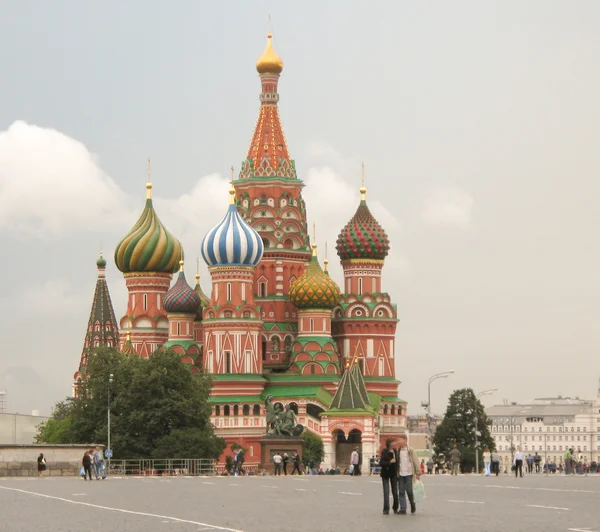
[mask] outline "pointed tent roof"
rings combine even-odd
[[[331,409],[346,410],[367,409],[371,406],[368,397],[365,384],[359,367],[356,364],[351,367],[347,367],[341,379],[337,390],[330,407]]]
[[[100,257],[97,261],[98,275],[95,290],[82,352],[79,371],[84,375],[87,364],[87,357],[95,348],[108,347],[117,347],[119,338],[118,326],[105,276],[105,270],[106,262],[101,253]]]
[[[257,62],[257,69],[260,75],[262,89],[260,99],[261,104],[259,114],[246,157],[246,161],[242,165],[239,177],[241,179],[250,177],[267,178],[273,178],[280,177],[297,179],[295,168],[290,156],[278,109],[278,81],[279,75],[283,68],[283,61],[274,51],[271,43],[272,35],[269,33],[266,51]]]

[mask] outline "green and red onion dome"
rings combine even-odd
[[[290,289],[289,296],[292,303],[299,309],[332,309],[340,302],[340,290],[337,284],[332,280],[327,272],[323,272],[317,258],[316,251],[316,245],[313,244],[313,254],[312,259],[308,267],[302,276],[294,283]]]
[[[338,255],[342,261],[354,259],[360,259],[383,260],[388,255],[390,246],[388,237],[385,231],[371,213],[366,203],[365,194],[367,190],[363,187],[361,190],[361,202],[356,212],[340,233],[337,240],[336,247]]]
[[[179,259],[182,255],[182,247],[179,241],[170,233],[166,229],[160,221],[153,207],[151,193],[152,184],[147,182],[146,187],[148,191],[146,205],[139,219],[131,230],[121,241],[116,248],[114,257],[117,268],[124,273],[143,273],[147,272],[166,273],[175,273],[178,268]]]
[[[194,289],[189,286],[186,280],[183,268],[183,259],[180,263],[180,270],[177,280],[173,286],[168,290],[163,299],[163,306],[166,311],[171,314],[180,313],[196,315],[201,307],[201,301],[199,296]]]

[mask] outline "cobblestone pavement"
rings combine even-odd
[[[52,532],[88,531],[115,532],[147,531],[154,532],[224,531],[263,532],[337,532],[392,531],[408,525],[411,531],[511,532],[539,530],[546,532],[600,532],[600,477],[528,476],[522,479],[504,476],[487,478],[470,476],[444,476],[425,477],[427,498],[419,504],[415,515],[383,515],[380,479],[376,477],[315,476],[299,477],[110,478],[105,481],[87,481],[71,478],[0,479],[0,530],[14,532],[41,530]]]

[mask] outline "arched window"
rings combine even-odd
[[[221,409],[220,405],[216,405],[215,408],[215,416],[220,416],[221,414]]]
[[[246,405],[243,406],[243,415],[245,416],[249,416],[250,412],[250,406],[246,404]]]
[[[259,297],[261,298],[265,298],[267,295],[267,286],[266,282],[262,281],[263,282],[259,282]]]
[[[273,337],[272,342],[272,352],[275,353],[279,353],[280,349],[280,341],[279,337]]]
[[[363,282],[362,278],[359,278],[358,281],[358,292],[361,296],[363,292]]]
[[[267,359],[267,340],[263,335],[261,345],[262,359],[264,361],[268,360]]]
[[[297,415],[298,415],[298,404],[294,402],[293,402],[288,405],[290,406],[292,411]]]
[[[270,243],[268,239],[266,238],[262,238],[263,245],[264,249],[266,249],[270,247]]]
[[[256,404],[253,407],[253,415],[255,416],[259,416],[260,414],[260,405]]]
[[[225,405],[224,407],[224,411],[223,415],[226,416],[230,416],[230,407],[229,405]]]
[[[226,289],[227,291],[227,301],[229,301],[229,303],[232,299],[232,287],[231,283],[227,283]]]
[[[234,405],[234,416],[238,416],[239,414],[239,407],[238,405]]]
[[[286,353],[287,354],[291,354],[292,350],[292,346],[293,338],[291,335],[289,335],[285,337],[284,344],[284,349]]]
[[[232,373],[232,367],[231,352],[227,352],[225,353],[226,363],[226,367],[225,369],[227,374]]]
[[[389,405],[385,404],[383,409],[383,413],[384,415],[388,415],[388,406]]]
[[[284,248],[287,249],[293,249],[294,247],[294,241],[290,238],[289,238],[284,241]]]

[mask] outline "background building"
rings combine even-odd
[[[511,463],[514,451],[519,446],[526,455],[538,453],[545,462],[553,462],[557,465],[564,461],[565,452],[570,448],[582,453],[586,463],[600,462],[600,389],[597,400],[582,400],[578,398],[561,397],[536,399],[532,404],[516,404],[492,406],[486,410],[490,425],[491,434],[496,443],[497,448],[505,463]]]

